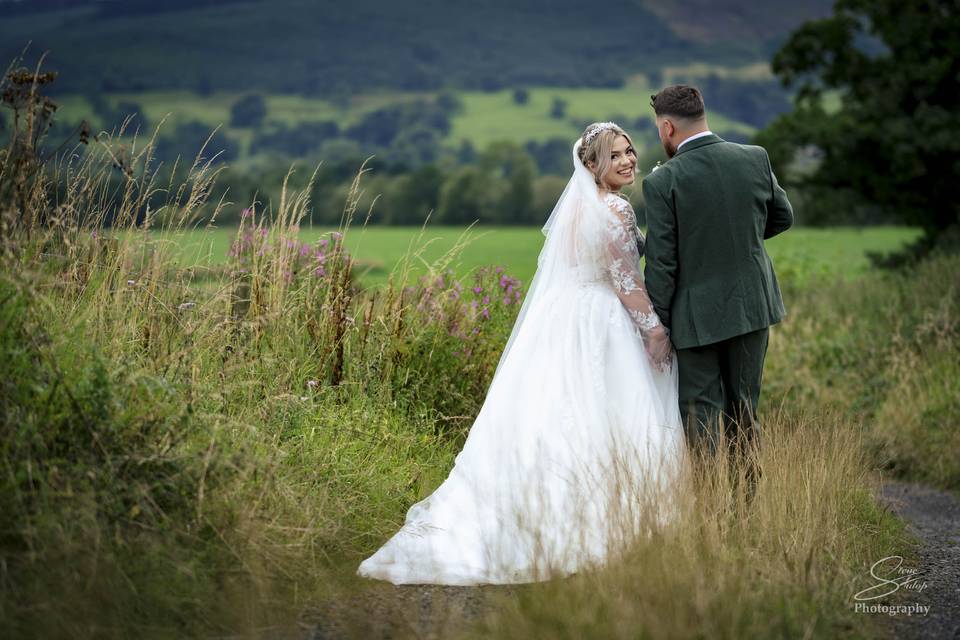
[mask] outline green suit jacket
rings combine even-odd
[[[766,151],[761,147],[730,143],[713,134],[683,144],[677,154],[644,179],[642,186],[647,225],[645,278],[648,294],[663,323],[670,329],[674,346],[678,349],[703,346],[767,327],[782,320],[785,314],[780,289],[763,241],[789,228],[793,222],[793,209],[773,173]]]

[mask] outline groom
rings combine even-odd
[[[792,207],[772,171],[768,156],[764,148],[727,142],[708,130],[702,94],[694,87],[675,84],[651,96],[660,138],[669,160],[644,179],[642,186],[647,225],[645,280],[649,296],[664,325],[669,328],[678,359],[680,408],[690,448],[716,451],[722,429],[730,444],[758,445],[756,414],[770,325],[781,321],[785,313],[778,284],[763,241],[788,229],[793,223]]]

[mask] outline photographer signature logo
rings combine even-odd
[[[903,567],[903,556],[889,556],[874,563],[870,569],[870,575],[878,582],[854,595],[856,601],[865,601],[874,600],[888,596],[902,589],[919,593],[925,590],[928,585],[923,579],[923,574],[916,569]]]
[[[870,567],[870,576],[876,582],[854,595],[855,611],[867,613],[885,613],[889,615],[903,614],[910,615],[927,615],[931,606],[917,603],[901,605],[866,604],[884,598],[902,590],[920,594],[928,587],[923,573],[916,569],[903,566],[904,561],[902,556],[888,556],[877,561]]]

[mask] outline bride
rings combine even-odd
[[[359,565],[358,575],[399,584],[423,583],[457,585],[521,583],[544,580],[605,562],[637,536],[669,521],[677,513],[672,494],[685,450],[678,405],[675,359],[666,330],[654,312],[643,285],[639,261],[642,242],[632,208],[618,190],[634,181],[637,156],[629,136],[617,124],[608,122],[589,125],[573,147],[574,173],[542,230],[546,237],[536,272],[480,410],[449,476],[432,495],[410,507],[403,527],[372,556]]]

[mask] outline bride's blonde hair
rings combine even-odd
[[[597,185],[601,185],[601,178],[607,171],[611,164],[611,153],[614,142],[619,136],[624,136],[632,148],[634,146],[631,138],[620,126],[611,122],[603,123],[595,122],[587,126],[581,136],[581,143],[578,153],[580,160],[589,171],[594,175],[594,179]]]

